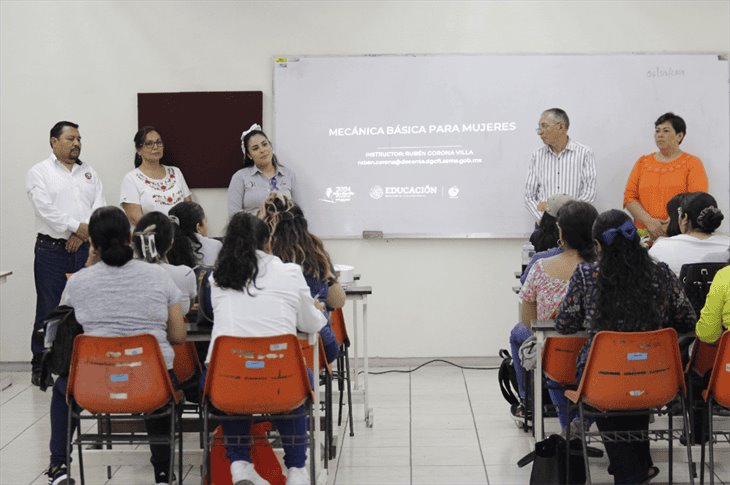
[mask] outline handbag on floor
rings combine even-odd
[[[569,461],[570,471],[569,482],[566,476],[567,472],[566,465],[566,440],[560,435],[554,434],[536,443],[535,450],[520,460],[517,465],[522,468],[529,463],[533,463],[529,484],[534,485],[584,485],[586,481],[586,475],[581,443],[580,439],[572,439],[570,443],[570,456]]]

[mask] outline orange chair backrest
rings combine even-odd
[[[705,343],[696,338],[692,351],[688,365],[689,369],[698,375],[703,376],[712,369],[718,349],[718,343]]]
[[[285,413],[299,407],[308,399],[314,399],[302,352],[297,336],[293,335],[280,335],[269,337],[243,337],[221,336],[215,340],[206,380],[203,397],[208,399],[216,409],[229,414],[270,414]]]
[[[621,332],[605,331],[597,333],[593,341],[578,391],[586,403],[600,410],[634,410],[658,407],[671,401],[680,390],[685,395],[685,387],[677,340],[677,333],[672,327],[655,331],[643,332]]]
[[[178,383],[182,383],[187,381],[192,378],[201,370],[197,352],[194,342],[184,342],[186,343],[172,345],[175,355],[173,365],[173,370]]]
[[[174,398],[175,392],[156,338],[150,334],[145,334],[121,337],[98,337],[81,334],[74,339],[73,351],[67,389],[67,396],[71,396],[83,408],[93,413],[150,413],[160,408]]]
[[[730,331],[725,331],[722,335],[719,344],[709,384],[708,389],[712,394],[715,401],[722,406],[726,408],[730,408]]]
[[[341,308],[338,308],[331,311],[330,316],[330,324],[334,333],[338,343],[341,345],[343,344],[348,347],[350,346],[350,340],[347,331],[344,318],[343,312]]]
[[[543,352],[543,370],[545,375],[552,380],[564,386],[576,383],[576,363],[578,355],[587,340],[587,337],[548,337],[545,342],[545,346]]]
[[[298,338],[305,362],[308,369],[313,370],[314,366],[314,358],[313,345],[305,338]],[[320,372],[326,372],[331,374],[331,368],[327,360],[322,340],[317,338],[319,350],[318,363]]]

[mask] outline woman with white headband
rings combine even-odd
[[[239,170],[233,175],[228,190],[228,211],[229,217],[242,210],[255,216],[270,192],[278,192],[293,199],[295,180],[294,172],[280,164],[274,154],[271,143],[259,124],[254,124],[241,134],[241,148],[244,155],[244,161],[243,168]]]

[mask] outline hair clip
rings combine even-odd
[[[173,223],[178,226],[180,226],[180,222],[178,217],[174,215],[168,215],[169,220]]]
[[[626,240],[634,240],[637,234],[637,230],[632,221],[629,219],[622,224],[616,228],[612,228],[607,230],[602,233],[602,238],[607,246],[611,246],[619,234],[623,236]]]
[[[159,254],[156,249],[155,236],[155,232],[148,231],[149,227],[143,231],[135,233],[134,236],[140,238],[140,249],[142,254],[137,256],[148,262],[157,262],[159,259]],[[154,229],[154,225],[150,227]]]

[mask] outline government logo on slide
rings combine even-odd
[[[321,198],[320,201],[331,203],[346,202],[350,202],[354,194],[350,186],[337,186],[333,188],[331,187],[326,187],[324,198]]]
[[[383,197],[389,198],[416,197],[420,198],[432,196],[437,196],[439,192],[439,188],[436,186],[425,185],[421,186],[388,186],[384,187],[377,185],[371,187],[369,193],[372,198],[377,200]]]
[[[369,193],[370,197],[376,200],[377,200],[383,197],[385,192],[382,186],[377,185],[372,187],[371,186]]]

